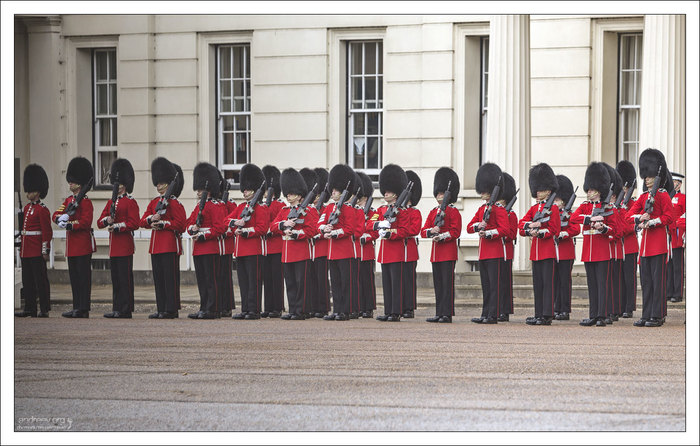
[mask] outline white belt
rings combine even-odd
[[[601,233],[594,229],[590,230],[584,230],[583,233],[585,235],[601,235]]]
[[[42,234],[42,232],[40,231],[21,231],[22,236],[23,235],[30,236],[37,236]]]

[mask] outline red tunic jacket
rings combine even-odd
[[[515,212],[511,210],[508,213],[509,224],[513,237],[505,237],[501,239],[504,244],[506,249],[506,260],[512,260],[514,256],[514,247],[517,242],[518,226],[518,220],[517,216]]]
[[[356,214],[352,208],[346,203],[342,205],[337,225],[336,223],[333,228],[330,239],[328,239],[328,254],[327,256],[329,260],[338,260],[356,257],[355,246],[352,237],[356,229]],[[325,226],[329,217],[336,207],[336,203],[332,203],[326,206],[318,221],[317,227],[323,238],[323,232],[320,230],[321,226]]]
[[[634,222],[630,221],[626,218],[628,209],[632,207],[636,200],[632,197],[626,207],[622,206],[622,212],[620,222],[623,238],[622,241],[623,255],[631,254],[639,252],[639,246]]]
[[[649,221],[654,223],[654,226],[642,230],[642,239],[640,249],[640,253],[641,257],[648,257],[663,254],[668,254],[668,249],[669,241],[667,235],[667,227],[674,221],[673,208],[670,198],[664,189],[658,189],[655,199],[654,208]],[[638,222],[638,219],[644,212],[645,205],[649,194],[645,191],[629,210],[627,214],[628,221]]]
[[[479,259],[481,260],[501,258],[505,260],[507,257],[506,247],[500,238],[514,238],[516,234],[513,234],[505,208],[500,204],[496,203],[492,207],[490,218],[484,230],[487,237],[479,238]],[[468,233],[479,233],[477,227],[483,219],[485,211],[487,207],[487,203],[483,203],[479,208],[474,216],[466,228]]]
[[[233,229],[226,225],[226,231],[223,236],[224,248],[223,255],[230,255],[234,253],[235,249],[235,235]],[[237,208],[236,202],[231,199],[224,203],[224,215],[227,216]]]
[[[608,233],[616,230],[615,226],[617,219],[614,213],[604,218],[603,222],[608,228],[605,233],[601,233],[591,228],[591,224],[590,220],[593,209],[601,207],[601,202],[596,202],[584,201],[571,216],[570,221],[572,223],[582,225],[583,241],[582,255],[581,260],[585,262],[607,261],[611,259],[613,254],[610,245]]]
[[[530,260],[537,261],[552,258],[556,258],[556,251],[553,238],[561,232],[559,211],[557,206],[554,203],[551,208],[550,219],[542,224],[539,229],[540,236],[533,237],[531,247]],[[546,201],[541,201],[532,206],[520,221],[518,226],[521,236],[529,236],[526,226],[529,226],[537,212],[541,211],[544,207]]]
[[[674,222],[668,227],[671,234],[671,238],[672,248],[679,248],[683,247],[683,237],[685,233],[686,194],[677,192],[672,199],[672,203],[674,208]]]
[[[412,240],[409,242],[405,239],[415,232],[412,212],[406,209],[402,209],[398,213],[396,218],[389,228],[389,239],[382,238],[380,242],[379,252],[377,260],[382,264],[386,263],[407,262],[409,257],[409,251],[408,246],[410,242],[416,244]],[[389,206],[383,205],[377,210],[377,214],[367,221],[366,230],[378,231],[378,223],[384,220],[384,216]],[[418,233],[420,230],[420,220],[418,226]]]
[[[283,241],[282,236],[278,233],[273,232],[270,227],[270,230],[264,238],[266,245],[265,255],[270,254],[277,254],[282,253],[283,245]],[[283,201],[278,199],[271,202],[268,209],[268,213],[270,220],[270,225],[275,221],[280,210],[286,206]]]
[[[580,234],[580,225],[571,222],[569,217],[568,223],[565,227],[561,227],[558,237],[559,260],[575,260],[575,248],[574,237]]]
[[[139,223],[140,228],[151,229],[151,236],[149,246],[149,253],[154,254],[169,253],[174,252],[182,255],[181,234],[186,230],[186,214],[183,205],[173,197],[168,201],[168,205],[165,213],[160,217],[163,224],[163,228],[151,228],[151,217],[155,214],[155,210],[162,197],[160,196],[151,200]]]
[[[242,228],[243,234],[235,236],[235,257],[240,257],[264,254],[264,243],[263,236],[268,233],[270,223],[268,208],[258,202],[254,208],[252,216],[245,224]],[[232,212],[226,217],[224,223],[229,226],[232,219],[238,219],[249,203],[244,201]]]
[[[75,213],[68,222],[66,237],[66,257],[73,257],[91,254],[96,251],[96,244],[92,230],[93,210],[93,206],[86,194]],[[68,204],[74,201],[74,196],[72,195],[65,199],[60,208],[52,215],[52,219],[57,225],[59,216],[64,215],[64,211]]]
[[[21,242],[20,257],[25,258],[38,257],[42,256],[42,246],[49,250],[53,232],[51,226],[51,219],[50,212],[46,206],[40,201],[35,202],[30,202],[25,205],[23,211],[24,218],[22,228],[20,228]]]
[[[375,260],[375,241],[378,237],[378,232],[371,230],[367,230],[366,226],[366,222],[370,220],[378,212],[372,208],[365,219],[363,208],[363,233],[361,237],[362,241],[361,257],[361,261]]]
[[[457,241],[461,233],[462,221],[460,212],[452,205],[448,205],[445,210],[444,223],[438,235],[441,239],[437,241],[433,240],[434,235],[430,231],[434,226],[436,216],[439,210],[439,206],[431,210],[421,230],[421,237],[433,239],[432,244],[430,262],[456,261],[458,257]]]
[[[418,249],[419,237],[422,224],[422,216],[419,210],[415,207],[410,207],[405,210],[408,214],[409,217],[408,222],[408,235],[406,239],[406,262],[413,262],[418,261],[419,257]]]
[[[318,258],[327,257],[328,253],[328,248],[329,244],[327,239],[323,238],[323,237],[319,232],[314,236],[313,249],[314,249],[313,254],[314,259]],[[319,215],[319,211],[316,211],[315,206],[314,209],[317,217],[317,221],[316,226],[318,227],[321,223],[320,219],[322,214],[324,213],[324,207],[320,208],[321,215]]]
[[[284,234],[284,227],[282,226],[287,219],[293,207],[285,206],[279,212],[270,227],[271,232],[281,236],[283,241],[282,258],[282,263],[292,263],[311,259],[313,254],[312,249],[312,238],[317,232],[316,226],[317,220],[309,210],[316,211],[312,207],[308,208],[307,215],[301,217],[303,223],[297,223],[292,229],[292,236],[290,237]]]
[[[224,208],[210,198],[206,202],[205,206],[202,212],[202,224],[200,228],[199,233],[204,234],[204,241],[197,236],[197,232],[192,232],[192,226],[195,225],[199,210],[199,200],[193,210],[186,223],[188,233],[193,236],[194,240],[193,256],[212,254],[222,255],[223,248],[220,236],[223,235],[226,229],[224,223]]]
[[[139,228],[139,217],[140,213],[137,202],[129,195],[125,194],[117,197],[113,230],[109,236],[109,257],[116,257],[129,256],[134,254],[134,246],[133,231]],[[110,198],[97,221],[97,227],[103,229],[107,227],[106,219],[109,218],[112,202]]]
[[[353,234],[353,238],[355,247],[355,258],[360,259],[362,258],[362,253],[363,247],[361,242],[361,238],[364,233],[365,229],[365,221],[363,209],[357,206],[354,207],[356,217],[355,220],[355,230]]]

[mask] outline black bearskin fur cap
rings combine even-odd
[[[461,187],[458,175],[455,171],[448,167],[441,167],[436,172],[434,178],[433,196],[436,197],[439,193],[443,193],[447,191],[448,184],[450,184],[450,204],[456,202]]]
[[[587,192],[592,189],[601,193],[601,199],[606,198],[610,187],[611,179],[607,168],[605,164],[601,162],[592,162],[587,168],[585,174],[583,187],[585,192]]]
[[[79,156],[72,159],[69,163],[66,173],[66,182],[83,185],[87,184],[92,177],[94,176],[93,167],[90,161],[83,157]]]
[[[496,185],[500,183],[501,189],[500,187],[501,192],[503,188],[503,183],[502,172],[499,166],[493,163],[485,163],[478,169],[476,177],[476,184],[475,188],[478,194],[486,193],[490,194]],[[494,199],[498,200],[499,196]]]
[[[299,172],[304,180],[306,184],[307,188],[307,192],[312,190],[315,184],[316,186],[315,191],[317,195],[321,189],[325,184],[321,185],[318,181],[318,177],[315,171],[311,169],[307,168],[302,168]]]
[[[529,172],[529,185],[532,198],[537,198],[537,191],[549,190],[553,192],[557,192],[558,186],[556,177],[551,167],[545,163],[541,163],[532,167]]]
[[[39,164],[30,164],[25,168],[23,178],[23,186],[25,192],[39,192],[41,199],[45,198],[48,192],[49,182],[46,172]]]
[[[173,167],[174,167],[178,174],[176,181],[175,187],[173,189],[173,194],[175,197],[179,197],[184,187],[184,181],[185,183],[184,175],[180,166],[176,164],[173,163]]]
[[[118,158],[112,164],[110,172],[110,177],[111,181],[118,179],[119,184],[124,185],[127,192],[132,194],[135,178],[135,176],[133,168],[130,162],[126,159]]]
[[[329,194],[335,189],[341,192],[345,190],[349,183],[348,193],[346,197],[346,201],[350,199],[352,195],[356,190],[355,181],[355,174],[352,168],[345,164],[336,164],[331,170],[329,174]]]
[[[412,187],[411,194],[409,201],[411,202],[412,206],[417,206],[422,196],[422,183],[420,178],[413,170],[407,170],[406,174],[408,181],[412,181],[414,183]]]
[[[503,171],[503,181],[504,183],[500,199],[505,201],[507,205],[514,196],[515,196],[516,192],[516,187],[514,178],[509,174]]]
[[[661,168],[661,185],[665,184],[665,179],[667,168],[665,157],[662,152],[656,149],[648,148],[641,153],[639,160],[639,173],[642,180],[648,177],[656,177],[660,166]]]
[[[280,179],[282,193],[283,193],[285,197],[290,194],[300,195],[302,199],[306,196],[308,189],[304,180],[304,179],[298,171],[292,168],[287,168],[282,173]]]
[[[174,166],[170,161],[163,157],[158,157],[154,159],[151,165],[151,173],[153,186],[163,183],[169,184],[173,179],[177,172]]]
[[[621,160],[617,165],[616,170],[620,175],[623,181],[623,187],[625,184],[629,187],[631,187],[636,177],[636,171],[633,164],[626,160]]]
[[[257,191],[262,183],[267,181],[263,172],[256,164],[248,163],[241,168],[240,175],[240,192],[247,190]]]
[[[316,173],[318,180],[318,184],[317,193],[320,194],[322,193],[328,181],[329,174],[327,169],[323,168],[315,168],[314,171]],[[327,190],[327,193],[330,194],[330,190]]]
[[[608,171],[611,181],[612,185],[613,195],[617,197],[620,193],[622,191],[623,183],[622,179],[618,172],[611,166],[606,163],[603,163]]]
[[[406,188],[408,181],[407,177],[403,169],[399,166],[395,164],[387,164],[381,171],[379,175],[379,184],[380,192],[383,196],[387,191],[395,193],[398,196]]]
[[[557,198],[560,198],[566,204],[574,193],[574,187],[571,181],[567,176],[563,175],[558,175],[556,176],[558,183],[559,187],[557,191]]]
[[[193,174],[193,189],[194,191],[206,189],[212,197],[218,197],[220,192],[219,188],[220,184],[220,173],[216,167],[206,162],[201,162],[194,167]]]
[[[371,179],[368,175],[363,172],[358,172],[362,186],[361,192],[359,198],[368,198],[372,196],[374,192],[373,184]]]
[[[266,190],[270,187],[272,182],[272,187],[274,192],[272,198],[277,200],[280,196],[281,190],[280,180],[281,176],[280,171],[277,167],[271,165],[267,165],[262,168],[263,175],[265,176],[266,183],[265,188]]]

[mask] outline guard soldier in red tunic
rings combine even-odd
[[[176,195],[178,183],[184,184],[182,173],[177,171],[175,165],[165,158],[159,156],[151,163],[151,170],[152,182],[159,195],[150,202],[140,221],[140,227],[152,230],[149,246],[156,300],[157,311],[149,315],[149,319],[172,319],[178,317],[179,303],[179,273],[179,255],[181,251],[181,235],[185,230],[186,213],[183,206],[177,199]]]
[[[608,196],[611,185],[610,175],[604,163],[592,162],[586,170],[583,187],[588,199],[580,205],[572,215],[570,219],[570,223],[582,225],[583,243],[581,259],[585,264],[589,297],[589,318],[583,319],[579,324],[583,326],[606,326],[605,320],[609,311],[606,305],[606,291],[609,278],[609,265],[612,255],[608,235],[616,230],[615,225],[617,219],[612,211],[612,203],[603,203]]]
[[[227,318],[232,316],[232,311],[235,307],[235,300],[232,273],[232,257],[235,245],[234,240],[235,236],[231,228],[226,225],[226,231],[221,237],[221,248],[220,265],[218,279],[220,284],[219,291],[219,305],[221,316]],[[220,179],[220,185],[219,204],[222,208],[223,215],[229,215],[237,207],[235,201],[229,196],[228,187],[229,187],[228,180],[223,177],[219,171]]]
[[[262,195],[266,180],[262,170],[254,164],[249,163],[243,166],[240,172],[240,189],[243,194],[244,200],[225,220],[227,225],[235,230],[235,256],[237,260],[237,275],[240,289],[242,313],[233,314],[234,319],[256,320],[260,318],[262,295],[262,274],[264,243],[263,238],[270,228],[270,222],[268,208],[261,203]]]
[[[222,249],[220,238],[225,232],[223,208],[217,204],[215,198],[219,192],[219,172],[216,167],[208,163],[203,162],[196,165],[193,172],[193,188],[197,193],[197,204],[186,222],[188,234],[194,239],[193,257],[200,299],[200,310],[187,316],[192,319],[215,319],[220,317],[220,310],[218,306],[218,289],[220,285],[217,277]]]
[[[529,174],[529,184],[532,198],[536,199],[537,203],[531,207],[519,223],[520,236],[532,237],[530,257],[532,268],[535,313],[534,317],[526,319],[526,323],[530,325],[550,325],[554,315],[554,274],[557,255],[557,248],[553,239],[561,232],[559,209],[553,202],[552,195],[558,190],[558,184],[555,174],[549,165],[544,162],[531,168]]]
[[[432,238],[431,255],[432,272],[435,295],[435,316],[425,319],[429,322],[451,323],[454,315],[454,300],[455,296],[454,279],[455,266],[458,259],[458,239],[461,233],[462,223],[461,214],[453,204],[457,200],[460,187],[459,177],[453,170],[447,167],[442,167],[435,172],[433,194],[439,205],[430,211],[421,230],[421,238]]]
[[[404,212],[407,214],[408,218],[407,236],[404,240],[406,256],[405,261],[403,277],[402,301],[403,311],[402,317],[407,318],[414,318],[414,312],[417,307],[417,294],[416,273],[419,256],[418,250],[419,236],[422,224],[422,216],[417,206],[422,196],[422,183],[420,178],[413,170],[407,170],[406,174],[408,181],[413,183],[409,200]]]
[[[131,318],[134,306],[133,258],[134,250],[133,231],[139,228],[139,208],[137,202],[130,194],[133,190],[135,177],[132,165],[127,159],[115,159],[111,166],[110,177],[117,194],[112,196],[106,205],[97,221],[98,228],[102,229],[107,228],[110,233],[109,240],[109,251],[111,276],[113,287],[113,311],[103,315],[107,318]]]
[[[494,163],[486,163],[479,168],[476,177],[476,190],[486,202],[478,210],[467,226],[467,233],[479,233],[479,267],[483,296],[483,304],[481,317],[471,318],[473,323],[496,324],[499,316],[500,281],[502,262],[506,260],[506,250],[501,238],[513,236],[505,209],[498,201],[500,197],[500,192],[503,188],[503,177],[501,169]]]
[[[352,266],[355,255],[355,247],[352,238],[355,231],[356,219],[356,213],[347,203],[354,187],[355,175],[352,169],[348,165],[338,164],[331,169],[328,180],[332,203],[326,206],[318,220],[318,231],[328,242],[328,260],[333,300],[334,313],[324,316],[324,320],[334,320],[343,321],[348,320],[351,310],[352,288],[352,279],[357,276]]]
[[[570,179],[564,175],[557,175],[557,179],[559,186],[555,203],[560,211],[560,219],[561,229],[556,238],[559,254],[559,259],[555,266],[555,295],[554,320],[569,320],[571,311],[572,285],[572,271],[575,258],[575,244],[574,237],[580,233],[580,225],[570,222],[571,210],[570,208],[566,214],[566,206],[575,193],[573,185]]]
[[[85,157],[76,157],[71,160],[66,171],[66,180],[72,193],[52,216],[52,221],[62,229],[66,229],[66,242],[65,255],[67,259],[73,298],[73,310],[62,313],[62,317],[75,318],[88,318],[90,309],[91,279],[91,263],[92,253],[96,251],[96,246],[92,228],[93,214],[93,205],[85,193],[89,190],[93,182],[94,169],[91,163]]]
[[[363,211],[357,204],[361,195],[362,183],[361,177],[359,176],[358,172],[354,172],[354,179],[353,186],[351,190],[352,196],[349,203],[353,210],[355,218],[352,237],[354,248],[354,256],[351,262],[351,268],[353,272],[353,277],[351,283],[351,308],[349,316],[350,319],[358,319],[360,316],[360,266],[362,251],[361,237],[365,230],[365,223]]]
[[[667,191],[660,187],[654,190],[655,178],[660,176],[658,185],[664,185],[667,169],[665,157],[659,150],[648,148],[641,153],[639,160],[639,173],[648,191],[643,193],[627,213],[627,219],[634,222],[642,231],[642,237],[640,249],[640,278],[642,283],[643,307],[642,317],[633,324],[637,326],[658,327],[664,324],[667,309],[665,295],[666,277],[666,265],[668,253],[668,226],[673,223],[673,205]]]
[[[315,244],[319,235],[316,229],[318,222],[319,214],[314,205],[318,197],[318,191],[322,189],[326,183],[320,184],[318,177],[315,171],[309,168],[303,168],[299,171],[304,181],[308,191],[314,191],[313,197],[306,209],[307,216],[305,218],[312,222],[314,231],[309,240],[310,248],[309,271],[307,275],[305,314],[305,318],[312,318],[316,317],[316,302],[314,294],[317,287],[315,265],[314,266]],[[322,313],[319,317],[323,317],[326,313]]]
[[[671,247],[672,251],[671,258],[668,262],[666,294],[667,299],[674,303],[681,302],[683,298],[684,270],[684,251],[685,229],[686,195],[680,192],[681,187],[684,176],[678,173],[670,172],[673,184],[672,189],[666,189],[670,192],[675,192],[672,197],[672,201],[674,212],[674,221],[669,227],[671,238]]]
[[[366,222],[372,218],[377,212],[371,206],[370,198],[373,196],[374,190],[371,178],[366,174],[362,172],[357,172],[362,186],[357,205],[358,209],[362,211],[361,218],[363,232],[360,238],[360,245],[359,290],[360,295],[359,310],[362,318],[373,318],[373,312],[376,308],[375,265],[375,241],[378,236],[377,231],[368,231],[366,228]]]
[[[366,228],[377,232],[381,240],[378,257],[378,261],[382,266],[382,275],[384,302],[384,315],[377,316],[377,320],[383,321],[398,322],[403,314],[402,304],[403,296],[402,291],[407,249],[405,238],[409,235],[410,214],[404,210],[398,199],[407,186],[408,180],[404,171],[400,166],[393,164],[388,164],[381,171],[379,177],[380,192],[384,197],[386,204],[380,207],[377,214],[368,221]],[[393,221],[387,220],[388,215]]]
[[[509,321],[509,316],[514,313],[513,296],[513,285],[512,266],[514,254],[514,246],[517,241],[518,225],[518,218],[516,213],[512,209],[517,192],[515,182],[512,176],[503,171],[504,186],[500,199],[498,203],[504,206],[507,213],[509,226],[512,236],[505,236],[500,239],[505,248],[506,254],[505,260],[501,264],[500,296],[499,303],[500,308],[499,313],[498,322],[504,322]]]
[[[263,266],[262,270],[263,278],[263,287],[265,303],[261,317],[279,318],[284,310],[284,269],[282,258],[283,240],[280,234],[270,230],[264,237],[265,249],[263,256]],[[266,165],[262,169],[266,182],[263,202],[268,209],[270,224],[275,220],[279,212],[285,205],[281,198],[280,171],[276,166]]]
[[[621,216],[619,232],[622,231],[622,247],[624,259],[622,265],[621,300],[622,318],[633,318],[633,313],[636,309],[637,277],[637,262],[639,247],[634,223],[629,221],[625,218],[627,212],[634,204],[637,199],[627,193],[630,188],[634,189],[636,184],[636,171],[633,165],[629,161],[623,160],[618,163],[616,169],[622,178],[623,184],[623,188],[622,192],[626,197],[629,195],[629,199],[626,204],[624,200],[621,204]]]
[[[282,258],[289,310],[288,314],[284,314],[281,318],[287,320],[305,320],[307,311],[308,279],[311,273],[310,262],[312,251],[311,240],[315,234],[317,219],[307,213],[307,208],[313,208],[310,204],[305,208],[300,207],[308,192],[306,183],[300,173],[292,168],[287,168],[282,172],[280,181],[282,192],[290,205],[282,208],[270,226],[271,232],[282,235],[283,243]]]
[[[48,194],[49,182],[45,170],[37,164],[30,164],[25,168],[23,176],[23,185],[28,201],[23,210],[23,223],[19,229],[21,237],[20,255],[22,271],[22,294],[24,298],[24,309],[14,314],[18,317],[48,317],[50,309],[50,287],[47,274],[46,262],[51,248],[52,234],[50,210],[40,201]],[[37,296],[39,301],[40,312],[37,312]]]
[[[318,233],[313,237],[313,255],[312,266],[314,279],[311,291],[311,310],[316,318],[322,318],[327,315],[331,308],[330,303],[330,290],[328,260],[328,249],[329,241]],[[330,195],[330,191],[326,187],[328,184],[328,171],[323,168],[315,168],[314,171],[316,173],[318,185],[317,189],[318,193],[314,202],[314,208],[319,216],[323,211],[327,200]]]
[[[622,240],[624,233],[622,222],[625,213],[615,205],[619,196],[621,200],[625,197],[621,197],[623,185],[622,178],[616,170],[606,163],[604,164],[611,178],[612,192],[611,201],[613,213],[615,217],[615,230],[608,233],[611,255],[609,266],[608,284],[606,294],[606,305],[608,309],[608,316],[605,320],[606,324],[611,324],[622,316],[621,300],[623,276],[622,275],[622,266],[624,258],[622,246]]]

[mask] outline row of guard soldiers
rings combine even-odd
[[[113,311],[104,315],[109,318],[130,318],[133,311],[133,231],[139,228],[151,229],[150,250],[157,309],[149,318],[177,319],[180,306],[179,256],[183,254],[182,234],[186,232],[194,239],[193,256],[200,298],[200,310],[188,316],[195,319],[280,317],[294,321],[314,317],[340,321],[360,317],[371,318],[376,307],[374,276],[375,261],[381,262],[385,313],[376,317],[382,322],[414,317],[416,306],[416,275],[418,238],[431,239],[431,258],[436,304],[431,322],[451,322],[454,315],[454,274],[463,220],[454,203],[460,188],[459,177],[446,166],[435,173],[433,192],[438,204],[423,222],[417,205],[423,193],[419,175],[390,163],[379,174],[379,189],[386,204],[375,210],[372,206],[373,184],[368,176],[345,165],[335,165],[329,172],[324,169],[279,170],[273,166],[244,165],[240,173],[240,187],[245,201],[238,205],[228,198],[228,184],[216,167],[204,162],[194,167],[193,186],[199,200],[188,218],[178,198],[185,184],[181,167],[159,156],[151,165],[152,182],[158,193],[141,217],[133,196],[134,172],[129,160],[117,159],[112,166],[113,194],[96,223],[110,232],[109,252],[113,285]],[[676,193],[673,204],[667,192],[675,191],[662,152],[648,148],[640,158],[640,175],[649,191],[637,200],[631,197],[636,175],[632,164],[622,160],[615,169],[601,162],[589,165],[583,185],[589,199],[572,212],[575,191],[569,178],[555,174],[546,163],[532,167],[529,177],[530,191],[537,202],[520,221],[512,210],[517,194],[514,178],[492,163],[483,164],[476,175],[476,190],[485,201],[465,229],[479,235],[479,268],[484,295],[482,314],[471,321],[488,324],[506,321],[513,312],[512,259],[517,236],[530,237],[535,314],[525,321],[532,325],[550,325],[552,319],[567,320],[571,311],[571,275],[575,254],[573,238],[583,229],[583,255],[589,286],[590,314],[581,325],[606,325],[620,317],[631,317],[636,305],[637,229],[642,231],[641,272],[644,301],[643,317],[634,325],[659,326],[666,314],[664,295],[677,301],[683,292],[675,296],[665,275],[676,265],[670,259],[680,257],[676,271],[682,272],[682,252],[671,244],[685,241],[685,196]],[[73,294],[73,309],[63,317],[88,317],[90,308],[90,261],[96,247],[92,230],[92,204],[85,194],[92,185],[92,164],[79,156],[69,163],[66,178],[72,193],[50,219],[67,232],[66,253]],[[51,231],[47,207],[38,201],[48,193],[46,174],[40,166],[30,164],[25,172],[25,191],[30,202],[25,209],[22,256],[25,308],[18,316],[48,316],[49,289],[44,258],[50,249]],[[232,278],[232,255],[236,260],[242,310],[234,316],[235,302]],[[27,223],[35,220],[42,230],[34,232]],[[285,285],[289,312],[283,315]],[[41,312],[37,313],[35,296],[39,296]],[[41,249],[32,248],[41,239]]]

